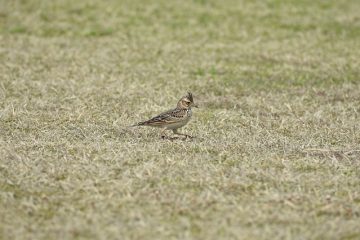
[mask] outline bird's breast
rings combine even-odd
[[[191,117],[192,115],[192,111],[193,110],[189,109],[187,111],[187,117]]]

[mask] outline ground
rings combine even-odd
[[[360,2],[356,0],[314,1],[306,0],[224,1],[166,1],[106,1],[96,0],[82,1],[0,0],[0,239],[360,239],[360,83]],[[171,141],[161,139],[159,129],[127,127],[171,108],[188,91],[192,91],[200,109],[194,109],[192,121],[180,131],[197,137],[193,139]]]

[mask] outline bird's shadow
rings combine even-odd
[[[182,137],[178,136],[161,136],[161,139],[164,140],[175,141],[179,140],[184,141],[189,140],[191,141],[197,137],[189,136],[180,136]]]
[[[188,141],[190,142],[196,139],[201,139],[201,137],[199,138],[195,136],[185,135],[177,135],[167,136],[169,135],[160,136],[154,132],[153,132],[146,134],[144,133],[140,134],[135,131],[134,131],[132,127],[124,127],[119,129],[118,128],[117,134],[118,136],[134,138],[150,138],[154,139],[157,138],[158,140],[167,141],[172,141],[170,142],[177,141]]]

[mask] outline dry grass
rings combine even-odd
[[[360,67],[359,20],[360,5],[358,1],[231,1],[158,1],[141,3],[133,1],[0,1],[0,239],[360,239],[360,143],[359,106],[360,98],[359,71]],[[194,119],[183,131],[198,137],[191,141],[165,141],[160,139],[158,131],[148,128],[129,129],[125,127],[172,107],[187,90],[192,91],[201,108],[194,110]]]

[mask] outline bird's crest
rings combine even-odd
[[[193,96],[191,92],[188,92],[186,97],[192,102],[193,102]]]

